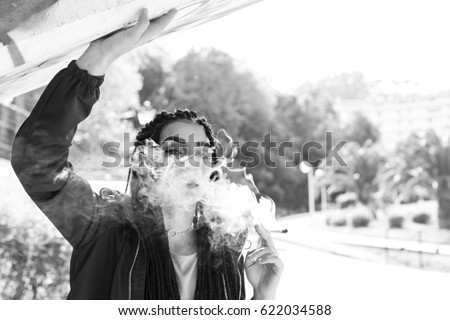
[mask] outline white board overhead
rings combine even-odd
[[[145,7],[149,9],[150,19],[155,18],[174,8],[178,8],[178,14],[165,31],[161,33],[159,37],[207,22],[221,17],[262,0],[94,0],[17,0],[17,1],[0,1],[0,99],[11,97],[27,92],[46,84],[54,74],[71,60],[79,56],[89,43],[112,32],[128,27],[134,24],[140,10]]]

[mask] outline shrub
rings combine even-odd
[[[356,205],[358,201],[358,197],[356,193],[352,192],[346,192],[348,193],[340,194],[340,195],[336,197],[336,201],[341,209],[343,209],[351,207],[356,206]]]
[[[341,213],[331,213],[327,218],[326,223],[328,224],[326,225],[336,226],[334,227],[346,226],[347,222],[347,219],[345,214]]]
[[[4,165],[0,158],[0,288],[0,300],[19,299],[64,299],[69,291],[69,265],[72,248],[70,246],[26,194],[22,187],[10,168]]]
[[[388,217],[389,226],[390,228],[394,228],[401,229],[403,226],[405,219],[402,215],[392,215]]]
[[[367,227],[371,221],[372,217],[369,210],[367,208],[363,207],[357,207],[354,212],[351,216],[351,221],[352,225],[354,228]]]
[[[430,215],[427,213],[417,213],[419,214],[415,214],[412,219],[413,221],[413,222],[421,224],[428,224],[430,221]]]

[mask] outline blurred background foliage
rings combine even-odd
[[[309,141],[325,142],[325,132],[332,132],[334,144],[341,140],[348,141],[340,153],[347,165],[324,167],[317,176],[317,189],[324,188],[329,208],[343,208],[353,204],[362,213],[351,218],[355,227],[367,226],[370,220],[379,217],[378,212],[391,204],[411,203],[421,200],[434,200],[438,202],[438,224],[441,229],[450,229],[450,143],[433,132],[415,133],[397,146],[394,157],[379,143],[380,131],[361,113],[355,114],[351,122],[342,122],[334,107],[338,99],[357,100],[371,97],[370,86],[359,72],[341,74],[312,83],[301,84],[296,91],[288,94],[277,92],[268,86],[265,81],[247,69],[227,53],[211,48],[191,52],[177,60],[171,60],[163,49],[157,48],[151,53],[142,50],[126,56],[111,67],[101,88],[101,97],[88,119],[79,126],[69,157],[79,174],[89,179],[110,180],[125,180],[127,170],[122,164],[115,168],[103,168],[100,163],[106,159],[102,151],[103,144],[108,141],[116,141],[124,145],[124,133],[130,133],[129,147],[140,127],[158,111],[186,107],[206,115],[215,131],[224,127],[240,144],[250,140],[262,142],[267,133],[279,144],[284,141],[292,142],[294,147],[285,149],[284,154],[274,151],[268,152],[261,146],[257,151],[262,159],[275,161],[276,167],[270,168],[262,163],[248,171],[252,173],[259,190],[276,200],[278,216],[308,211],[307,177],[297,168],[304,156],[302,146]],[[14,181],[13,187],[1,183],[3,197],[0,202],[0,299],[51,299],[64,298],[68,291],[68,284],[70,247],[26,196],[13,175],[1,177],[2,181]],[[39,89],[14,99],[14,103],[28,110],[32,109],[43,90]],[[337,226],[345,225],[347,218],[341,212],[327,221]],[[391,217],[390,222],[394,227],[402,226],[403,217]],[[421,215],[416,220],[428,223],[429,217]],[[242,149],[240,156],[245,156],[248,150]],[[322,203],[317,196],[318,208]],[[323,158],[323,152],[315,155]]]
[[[211,47],[192,52],[174,61],[160,46],[150,52],[142,50],[129,54],[114,64],[108,72],[101,90],[101,98],[94,108],[89,118],[79,126],[70,157],[79,172],[92,179],[125,179],[126,169],[121,165],[115,168],[102,168],[101,162],[108,159],[102,152],[102,145],[108,141],[118,141],[123,146],[130,146],[138,129],[158,111],[186,107],[206,115],[215,130],[224,128],[241,144],[249,140],[262,142],[267,132],[279,144],[284,141],[292,142],[294,147],[285,149],[282,155],[274,150],[270,152],[261,147],[257,150],[262,159],[276,161],[276,168],[269,168],[263,163],[249,169],[262,192],[268,194],[276,201],[279,215],[307,211],[307,189],[306,176],[298,170],[298,165],[306,155],[302,153],[302,146],[309,141],[316,141],[324,144],[326,131],[332,132],[334,144],[341,140],[349,141],[341,151],[348,167],[334,166],[325,168],[326,174],[319,178],[319,185],[327,188],[328,199],[332,204],[340,194],[355,193],[358,201],[376,210],[385,203],[404,202],[421,199],[438,199],[440,193],[447,193],[449,172],[447,156],[449,146],[434,133],[416,133],[398,145],[395,157],[391,157],[379,142],[380,132],[363,113],[355,113],[351,121],[342,122],[334,107],[338,100],[357,101],[374,98],[374,84],[368,83],[361,72],[344,73],[301,85],[292,93],[280,93],[270,88],[264,80],[245,68],[241,63],[226,53]],[[16,98],[14,103],[30,110],[43,90],[40,89]],[[440,196],[440,206],[447,206],[445,196]],[[128,144],[124,143],[124,132],[130,133]],[[250,151],[242,148],[240,156],[244,156]],[[324,157],[323,152],[315,156]],[[380,92],[375,95],[385,97]]]
[[[69,289],[69,264],[71,252],[71,247],[25,193],[11,170],[7,170],[9,165],[4,159],[0,161],[0,194],[2,195],[0,203],[0,299],[60,299],[66,297]]]

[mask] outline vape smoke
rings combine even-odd
[[[131,195],[141,203],[162,208],[165,221],[173,225],[179,225],[179,221],[196,222],[194,227],[199,228],[206,225],[211,229],[210,242],[213,249],[223,245],[232,246],[240,246],[232,240],[242,239],[242,235],[254,233],[254,225],[260,223],[267,225],[273,224],[275,209],[273,201],[262,197],[259,202],[249,187],[230,181],[224,169],[226,165],[225,159],[220,159],[216,164],[212,165],[209,157],[203,153],[179,159],[173,156],[163,157],[163,151],[154,142],[149,148],[139,147],[137,152],[132,161]],[[245,170],[241,170],[242,175],[249,179],[246,175]],[[199,216],[194,219],[196,212]]]

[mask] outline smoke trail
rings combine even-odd
[[[247,236],[248,230],[253,237],[252,244],[256,243],[254,235],[254,225],[258,223],[269,225],[273,223],[275,210],[273,201],[262,198],[259,203],[249,187],[232,182],[227,177],[226,171],[222,170],[226,167],[226,159],[220,159],[215,165],[211,165],[209,157],[202,153],[179,159],[173,156],[163,157],[160,147],[153,142],[148,148],[138,147],[138,151],[132,160],[132,180],[130,186],[132,197],[145,205],[156,206],[162,208],[165,221],[175,226],[181,220],[191,221],[195,220],[195,228],[200,228],[205,225],[211,229],[209,240],[212,248],[216,249],[224,245],[237,249],[242,248],[242,235]],[[244,169],[241,175],[245,175]],[[199,216],[195,216],[196,211]]]

